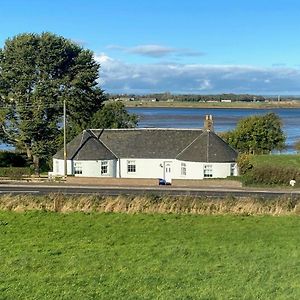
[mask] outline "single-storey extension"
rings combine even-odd
[[[236,160],[237,152],[233,149],[215,133],[210,129],[173,129],[151,128],[137,128],[133,129],[89,129],[84,131],[67,144],[67,174],[76,176],[89,177],[142,178],[161,178],[170,184],[173,179],[225,178],[229,176],[236,176],[238,173]],[[62,149],[53,156],[53,176],[64,175],[64,153]]]

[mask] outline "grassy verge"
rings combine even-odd
[[[299,218],[290,216],[282,217],[258,216],[254,217],[216,216],[132,214],[72,213],[67,214],[44,212],[33,212],[21,213],[0,211],[0,299],[7,299],[296,299],[300,299],[299,271],[300,251]]]
[[[300,215],[300,196],[291,194],[289,197],[281,197],[274,199],[240,198],[215,199],[184,196],[179,197],[150,195],[140,196],[77,196],[67,196],[56,194],[46,196],[10,195],[4,195],[0,196],[0,210],[23,212],[30,211],[36,211],[61,212],[67,213],[72,212],[83,212],[87,213],[98,212],[110,213],[111,212],[132,214],[141,213],[154,214],[152,213],[167,214],[173,213],[178,214],[213,215],[222,215],[226,214],[239,215]]]

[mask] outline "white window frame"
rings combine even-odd
[[[127,173],[136,173],[136,162],[133,160],[128,160],[127,163]]]
[[[108,161],[101,161],[101,175],[104,176],[108,175]]]
[[[186,170],[187,172],[186,163],[181,163],[181,174],[182,176],[186,176]]]
[[[213,168],[212,164],[205,164],[203,167],[203,177],[206,178],[212,178],[213,176]]]
[[[82,163],[80,162],[74,162],[74,175],[81,175],[82,173]]]

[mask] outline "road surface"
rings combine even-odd
[[[168,186],[146,187],[129,187],[117,186],[113,187],[109,186],[74,186],[62,184],[52,185],[34,184],[0,184],[0,194],[28,194],[43,195],[53,193],[71,194],[73,195],[94,194],[114,196],[119,195],[146,195],[144,194],[160,195],[183,196],[183,195],[201,197],[199,196],[216,197],[227,197],[231,196],[238,197],[243,197],[254,196],[264,198],[271,198],[278,197],[283,195],[292,196],[300,195],[300,190],[287,189],[283,190],[275,189],[231,188],[184,188]]]

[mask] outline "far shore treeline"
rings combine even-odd
[[[224,102],[228,101],[235,102],[269,102],[278,101],[276,102],[289,101],[300,100],[300,96],[294,95],[268,95],[246,94],[236,94],[232,93],[214,94],[173,94],[169,92],[162,93],[136,94],[108,94],[109,99],[113,100],[134,101],[162,101],[175,102],[179,101],[184,102]]]

